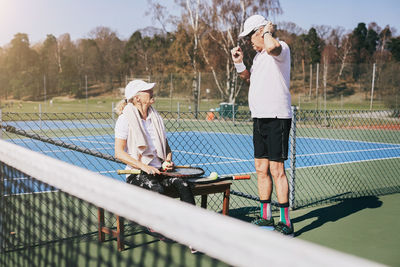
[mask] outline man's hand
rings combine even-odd
[[[243,53],[240,47],[241,46],[238,46],[234,48],[231,51],[232,59],[234,63],[242,63],[243,61]]]
[[[263,30],[263,34],[262,35],[264,39],[264,48],[267,53],[272,56],[279,56],[282,50],[281,44],[280,44],[278,40],[273,37],[273,35],[276,29],[274,24],[270,21],[268,21]]]
[[[263,37],[264,35],[265,34],[270,34],[272,37],[272,35],[275,31],[275,27],[273,23],[270,21],[268,21],[267,26],[266,24],[263,30]]]

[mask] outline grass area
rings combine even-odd
[[[121,99],[110,97],[98,97],[96,98],[89,98],[87,104],[85,99],[56,98],[51,101],[42,102],[24,101],[13,101],[1,102],[2,110],[4,112],[35,113],[39,113],[40,111],[43,113],[59,113],[82,112],[111,112],[114,105],[114,108]],[[156,101],[154,105],[157,110],[164,111],[172,111],[176,112],[178,109],[178,105],[181,112],[194,111],[194,103],[190,99],[182,98],[156,98]],[[204,99],[200,101],[199,110],[202,111],[207,111],[219,107],[220,100],[212,99],[208,100]]]
[[[116,105],[123,97],[108,96],[101,96],[85,99],[77,99],[65,97],[57,97],[45,102],[40,101],[0,100],[0,106],[3,112],[26,112],[30,113],[35,112],[75,112],[111,112],[113,105]],[[326,108],[336,110],[336,109],[351,110],[357,109],[370,110],[370,100],[365,98],[365,94],[356,94],[342,98],[331,98],[326,102]],[[156,97],[156,101],[154,105],[157,110],[178,112],[178,105],[181,112],[195,111],[195,104],[191,96],[188,97],[182,97],[166,98]],[[318,108],[322,110],[325,108],[325,104],[323,98],[309,98],[308,96],[297,94],[292,94],[292,105],[296,106],[302,109],[309,109],[313,110]],[[206,111],[219,107],[219,103],[224,102],[222,99],[201,99],[199,103],[199,111]],[[385,104],[382,100],[374,100],[372,110],[379,110],[386,109]],[[248,110],[247,104],[243,106],[239,106],[239,110]]]

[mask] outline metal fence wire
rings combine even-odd
[[[399,111],[331,110],[298,110],[294,108],[294,114],[290,136],[290,155],[285,165],[290,186],[290,202],[292,209],[321,204],[342,199],[373,195],[380,195],[400,192],[400,124]],[[198,166],[205,169],[206,174],[216,170],[220,174],[251,174],[251,180],[233,182],[231,189],[230,215],[239,217],[254,212],[258,212],[257,180],[254,167],[252,135],[252,120],[248,111],[235,111],[224,110],[217,112],[159,112],[163,118],[167,130],[169,143],[173,151],[175,164]],[[116,117],[113,113],[3,113],[0,118],[2,132],[0,137],[14,143],[119,180],[125,180],[125,176],[118,175],[115,170],[124,168],[123,164],[114,158],[114,128]],[[216,194],[208,198],[208,207],[220,212],[222,195]]]

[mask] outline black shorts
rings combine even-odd
[[[289,134],[291,126],[291,119],[267,118],[253,118],[253,133],[254,155],[255,158],[266,158],[272,161],[277,161],[286,160],[288,157],[288,152]]]

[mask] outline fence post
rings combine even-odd
[[[319,91],[318,93],[319,87],[319,63],[317,63],[316,72],[316,110],[319,110]]]
[[[88,97],[87,82],[87,75],[85,75],[85,90],[86,94],[85,92],[86,96],[86,112],[88,112]]]
[[[173,87],[173,81],[172,72],[170,75],[170,112],[172,112],[172,103],[173,97],[172,99]]]
[[[2,139],[2,110],[0,106],[0,139]]]
[[[296,153],[296,132],[297,112],[297,108],[294,106],[292,106],[292,114],[293,112],[291,127],[290,134],[291,138],[290,149],[290,156],[289,154],[290,161],[290,165],[289,190],[289,203],[291,210],[295,209],[295,183]]]
[[[232,118],[233,126],[235,126],[235,101],[233,101],[232,106]]]
[[[370,110],[372,110],[373,100],[374,94],[374,90],[375,74],[376,65],[374,62],[373,67],[372,81],[371,92],[370,106]]]
[[[38,113],[39,117],[39,126],[41,130],[42,128],[42,106],[39,102],[39,111],[38,109],[39,115]]]
[[[112,104],[112,111],[111,109],[112,120],[115,126],[115,114],[114,109],[115,111],[115,105],[113,101]]]
[[[311,102],[312,88],[312,64],[310,64],[310,84],[309,88],[310,86],[309,95],[309,99]]]
[[[180,102],[178,102],[177,105],[177,115],[178,127],[180,127]]]

